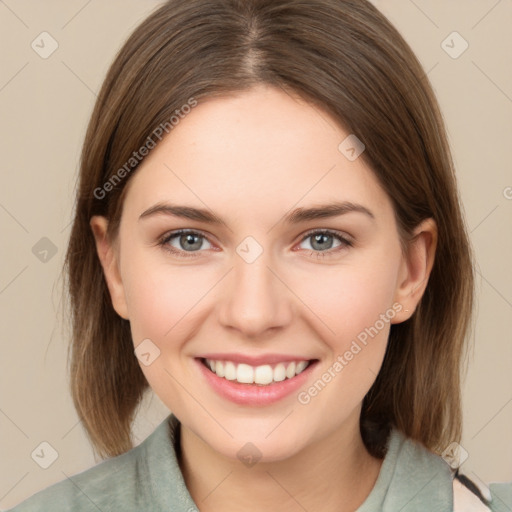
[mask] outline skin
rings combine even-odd
[[[380,370],[390,330],[389,322],[307,405],[299,404],[296,392],[269,406],[256,407],[237,405],[217,395],[203,379],[193,358],[209,352],[234,352],[253,355],[264,353],[292,354],[320,361],[307,383],[309,387],[348,349],[355,337],[396,303],[402,308],[390,322],[403,322],[412,315],[426,287],[434,256],[437,237],[435,224],[430,218],[417,227],[407,255],[402,253],[392,203],[361,157],[351,163],[337,148],[348,134],[326,113],[296,97],[263,85],[239,94],[201,101],[145,159],[129,182],[118,237],[111,242],[106,236],[107,219],[97,216],[90,220],[115,311],[130,322],[135,348],[147,337],[160,349],[160,355],[148,366],[140,366],[153,390],[182,423],[180,463],[189,492],[202,512],[215,510],[352,511],[362,504],[375,484],[382,462],[368,454],[358,429],[362,401]],[[293,208],[314,206],[336,200],[357,203],[370,209],[375,219],[357,212],[290,225],[281,220]],[[138,220],[141,214],[159,201],[210,209],[226,221],[218,226],[161,214]],[[190,252],[177,236],[167,244],[195,258],[174,256],[157,243],[161,237],[179,229],[197,229],[204,235]],[[335,229],[354,243],[344,247],[336,237],[328,238],[324,246],[314,245],[314,237],[303,238],[311,229]],[[264,252],[250,264],[235,251],[248,235],[255,239]],[[263,455],[257,464],[247,468],[236,454],[250,440]],[[331,251],[331,256],[320,257],[318,253]]]

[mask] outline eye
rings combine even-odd
[[[348,247],[353,246],[353,243],[340,233],[329,230],[318,230],[307,233],[302,239],[301,243],[311,239],[310,245],[312,248],[309,253],[311,255],[315,255],[319,257],[331,256]],[[337,239],[340,243],[332,250],[333,245],[333,239]]]
[[[198,231],[181,229],[167,234],[159,241],[159,245],[171,253],[179,257],[196,257],[196,253],[201,252],[204,241],[210,243],[205,235]],[[309,255],[315,255],[319,257],[331,256],[348,247],[353,246],[353,243],[340,233],[329,230],[316,230],[308,233],[302,238],[301,243],[311,239],[312,241],[311,245],[312,249],[309,249]],[[338,240],[339,244],[333,248],[333,239]],[[173,240],[177,245],[173,245]]]
[[[170,252],[180,257],[195,257],[195,253],[199,251],[207,239],[203,234],[197,231],[189,230],[178,230],[178,231],[167,234],[159,241],[159,245]],[[176,247],[170,242],[176,240],[178,247]]]

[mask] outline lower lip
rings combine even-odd
[[[303,386],[316,365],[318,361],[312,361],[304,371],[292,378],[266,385],[248,384],[243,384],[236,381],[231,381],[220,377],[210,370],[202,363],[200,359],[195,359],[202,374],[213,389],[224,398],[241,405],[258,406],[265,406],[276,402],[288,396]]]

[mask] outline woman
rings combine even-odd
[[[472,256],[459,202],[452,162],[439,107],[421,65],[400,35],[369,2],[358,0],[173,0],[163,5],[137,28],[114,61],[100,92],[84,143],[75,216],[66,260],[73,319],[71,376],[74,402],[97,453],[111,459],[40,492],[12,510],[219,510],[400,511],[505,510],[512,505],[512,485],[494,485],[487,499],[467,478],[454,479],[462,426],[459,364],[465,352],[473,298]],[[173,413],[143,442],[133,449],[129,431],[139,402],[150,387]]]

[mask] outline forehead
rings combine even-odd
[[[277,214],[294,207],[329,201],[347,201],[371,204],[373,209],[390,210],[390,202],[373,173],[360,158],[350,161],[339,149],[339,145],[350,135],[327,113],[301,99],[274,88],[261,86],[235,95],[202,101],[186,115],[143,161],[130,181],[125,200],[125,207],[134,213],[143,211],[155,203],[170,200],[222,212],[227,216],[260,215],[275,219]]]

